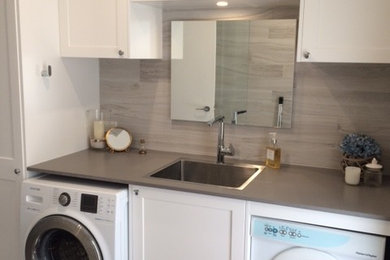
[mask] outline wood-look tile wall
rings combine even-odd
[[[373,136],[382,147],[382,161],[385,167],[385,172],[390,173],[390,65],[366,64],[331,64],[297,63],[295,67],[295,79],[292,129],[277,129],[279,136],[279,143],[282,148],[282,162],[288,164],[322,167],[338,169],[340,164],[340,152],[338,146],[343,136],[351,132],[361,132]],[[242,12],[222,15],[216,12],[187,12],[186,17],[180,12],[166,13],[164,27],[164,60],[124,60],[100,59],[101,108],[112,109],[112,120],[117,120],[119,125],[129,130],[135,139],[133,146],[137,147],[140,138],[146,138],[146,147],[151,149],[210,155],[216,155],[217,126],[209,127],[205,124],[200,123],[170,120],[170,42],[169,21],[185,17],[189,19],[207,19],[219,17],[244,17],[249,13]],[[225,133],[225,142],[234,144],[236,151],[236,158],[263,162],[265,157],[264,148],[268,140],[268,133],[275,129],[258,127],[227,125]],[[297,11],[288,9],[281,9],[254,13],[248,15],[252,18],[297,18]]]

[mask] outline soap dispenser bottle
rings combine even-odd
[[[266,166],[272,168],[276,168],[276,169],[280,168],[281,154],[281,150],[277,145],[277,139],[276,132],[272,132],[270,133],[269,134],[269,143],[267,147],[266,148]]]

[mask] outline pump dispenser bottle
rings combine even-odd
[[[270,134],[269,132],[269,143],[267,147],[266,148],[266,166],[272,168],[280,168],[281,154],[281,150],[277,145],[277,137],[275,132],[271,132]]]

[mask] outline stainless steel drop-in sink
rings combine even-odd
[[[215,163],[186,160],[182,159],[151,175],[153,177],[173,180],[198,183],[221,186],[242,190],[259,174],[264,167],[263,166],[244,164],[219,164]]]

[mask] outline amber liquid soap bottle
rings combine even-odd
[[[281,154],[281,150],[277,145],[277,137],[275,132],[269,133],[269,135],[270,138],[268,146],[266,148],[266,166],[272,168],[276,168],[276,169],[280,168]]]

